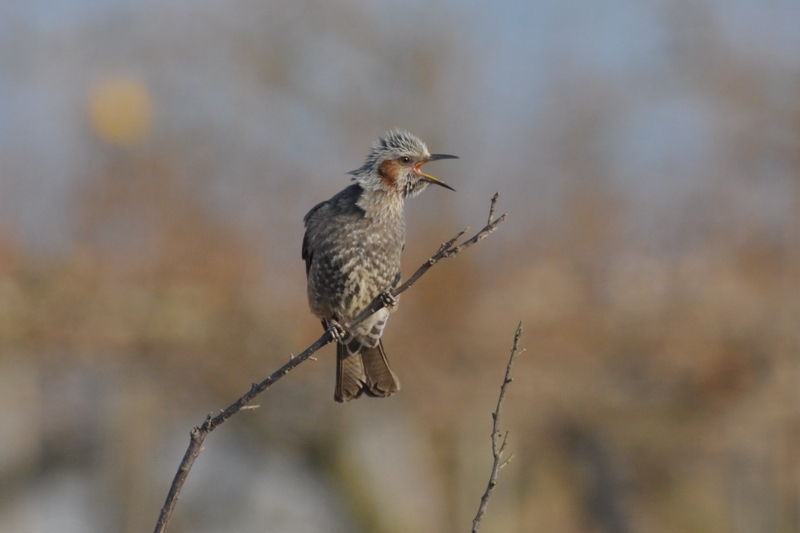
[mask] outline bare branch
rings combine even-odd
[[[493,422],[491,438],[492,442],[493,465],[487,487],[481,499],[477,513],[473,521],[472,533],[477,533],[493,490],[497,483],[499,471],[511,461],[513,454],[502,462],[502,456],[505,450],[508,433],[508,430],[502,436],[499,430],[499,419],[506,391],[507,385],[512,382],[510,375],[513,363],[520,351],[518,346],[522,331],[522,323],[520,322],[515,334],[510,356],[496,408],[492,414]]]
[[[270,387],[290,371],[312,356],[319,349],[333,341],[332,333],[329,329],[320,338],[298,355],[290,358],[288,362],[260,383],[253,383],[249,391],[213,418],[210,414],[201,425],[193,428],[190,433],[190,442],[173,481],[157,522],[154,533],[163,533],[166,529],[184,483],[195,460],[202,450],[202,444],[207,435],[232,416],[243,409],[247,409],[250,401]],[[435,254],[430,258],[404,283],[392,291],[391,295],[396,296],[408,289],[428,270],[441,259],[451,257],[494,232],[498,225],[505,220],[507,213],[492,220],[498,196],[496,192],[491,202],[489,223],[473,237],[458,246],[453,246],[456,242],[468,229],[462,231],[452,239],[443,244]],[[361,313],[352,320],[342,325],[348,331],[385,306],[384,299],[379,296]]]

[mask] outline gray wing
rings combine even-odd
[[[325,231],[324,227],[326,223],[320,224],[319,217],[329,218],[328,223],[332,223],[335,218],[342,221],[346,219],[355,220],[363,217],[364,211],[356,204],[363,190],[358,184],[353,184],[326,201],[321,202],[315,206],[305,215],[304,220],[306,231],[304,235],[302,250],[302,257],[306,264],[306,271],[307,277],[313,261],[315,236],[319,236],[320,231]],[[327,215],[322,212],[327,210]]]

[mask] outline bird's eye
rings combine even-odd
[[[411,158],[408,156],[402,156],[401,158],[400,156],[400,161],[405,164],[407,164],[411,162]]]

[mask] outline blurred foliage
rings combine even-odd
[[[560,235],[536,235],[557,246],[526,253],[524,240],[495,255],[483,268],[475,262],[488,246],[437,267],[405,296],[385,340],[404,385],[397,400],[434,444],[434,458],[453,531],[467,523],[488,459],[489,408],[500,380],[515,319],[524,320],[526,353],[519,360],[505,418],[517,459],[505,472],[485,527],[530,531],[592,527],[602,530],[729,531],[739,519],[733,510],[746,503],[759,520],[792,529],[798,437],[796,419],[798,308],[796,253],[756,228],[729,241],[716,236],[704,246],[664,258],[629,248],[618,240],[605,217],[616,217],[615,200],[567,201],[573,223]],[[4,239],[0,253],[0,327],[5,367],[22,355],[44,384],[87,365],[133,396],[122,415],[157,442],[160,424],[175,423],[174,401],[190,402],[178,411],[201,418],[202,406],[224,405],[319,334],[299,291],[272,295],[263,281],[268,274],[243,236],[207,212],[171,179],[168,166],[150,158],[126,162],[124,180],[114,164],[83,192],[81,241],[65,258],[43,262],[28,258],[12,240]],[[260,400],[266,407],[246,424],[263,423],[258,439],[307,449],[322,464],[335,464],[343,429],[333,426],[342,414],[331,404],[332,366],[328,360],[322,369],[298,370]],[[117,483],[146,486],[118,504],[153,516],[162,486],[151,478],[153,457],[145,454],[137,467],[117,473]],[[87,441],[64,460],[95,461],[80,451],[119,446],[121,436],[84,435],[91,422],[91,411],[70,414],[82,422],[43,448],[56,450],[72,440]],[[32,462],[27,468],[48,468],[44,454]],[[437,242],[432,238],[413,246],[434,251]],[[768,490],[753,502],[754,485]],[[330,475],[349,472],[329,466]],[[135,503],[146,493],[149,506]]]
[[[210,438],[183,494],[170,531],[298,531],[301,518],[311,531],[467,531],[489,474],[491,417],[516,324],[522,319],[526,330],[503,415],[514,460],[503,472],[481,531],[797,532],[800,495],[800,117],[798,64],[730,38],[713,3],[655,2],[644,11],[663,33],[656,51],[625,45],[624,69],[570,23],[595,15],[532,2],[546,22],[513,16],[507,34],[483,34],[466,20],[493,28],[493,21],[452,16],[447,5],[379,9],[370,3],[264,2],[238,0],[236,9],[215,2],[186,11],[167,6],[158,16],[110,17],[62,34],[19,15],[20,28],[1,36],[21,52],[0,57],[27,99],[29,86],[73,97],[62,115],[48,108],[0,139],[3,188],[0,236],[0,399],[5,407],[0,449],[0,531],[17,531],[58,502],[81,511],[74,520],[100,531],[139,532],[153,526],[192,423],[230,403],[322,332],[307,309],[300,249],[302,215],[345,185],[374,134],[394,126],[408,127],[437,149],[463,156],[440,176],[460,192],[431,191],[409,202],[404,272],[409,273],[462,225],[482,226],[491,193],[498,189],[510,220],[490,239],[432,270],[402,298],[384,340],[403,387],[393,398],[334,405],[332,349],[294,372]],[[38,208],[60,245],[43,252],[20,222]],[[616,3],[611,48],[619,28],[642,14]],[[547,24],[563,30],[537,38]],[[36,203],[50,193],[64,203]],[[53,141],[61,127],[70,143]]]

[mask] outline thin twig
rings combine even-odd
[[[513,363],[518,354],[525,350],[519,350],[519,342],[522,332],[522,323],[520,322],[515,334],[512,348],[503,383],[502,383],[498,402],[495,410],[492,414],[493,421],[491,438],[492,442],[493,465],[487,487],[481,499],[477,513],[473,521],[472,533],[477,533],[493,490],[497,484],[498,472],[512,460],[513,454],[502,462],[502,457],[506,447],[508,431],[501,435],[499,428],[500,415],[506,391],[507,385],[512,382],[510,375]]]
[[[489,216],[488,217],[488,224],[491,224],[494,216],[494,210],[496,202],[499,197],[499,192],[496,192],[492,199]]]
[[[207,435],[232,416],[246,407],[255,397],[263,392],[301,363],[310,358],[319,349],[333,341],[332,333],[329,329],[320,338],[298,355],[293,357],[284,365],[260,383],[253,383],[249,391],[215,417],[209,415],[201,425],[193,428],[190,433],[190,442],[169,490],[165,503],[161,510],[154,533],[163,533],[166,529],[185,481],[194,462],[202,450],[202,444]],[[463,230],[451,240],[443,244],[435,254],[430,258],[403,284],[391,291],[392,296],[397,296],[409,288],[429,269],[441,259],[451,257],[494,232],[498,225],[506,219],[507,213],[493,220],[490,215],[489,223],[473,237],[458,246],[452,246],[467,230]],[[358,316],[342,325],[348,332],[385,306],[384,299],[379,296]],[[496,193],[491,200],[490,214],[493,215],[498,196]]]

